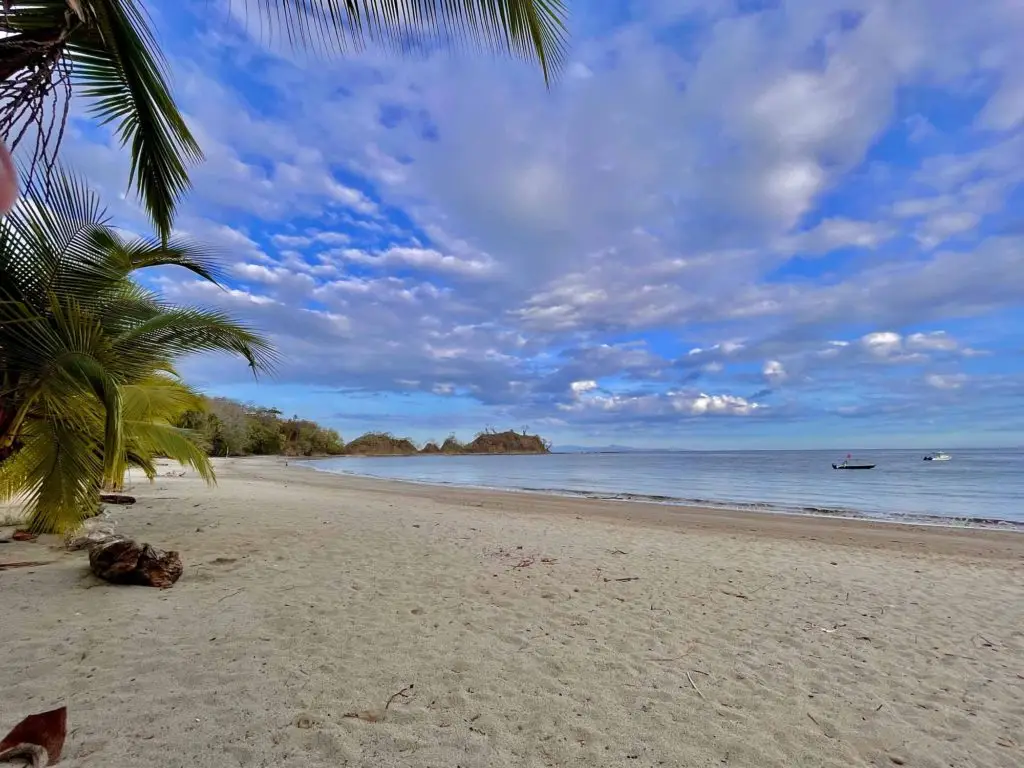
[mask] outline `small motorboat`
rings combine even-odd
[[[876,464],[854,460],[851,455],[848,454],[845,460],[839,463],[832,463],[832,468],[836,470],[866,470],[875,468]]]
[[[923,461],[950,461],[952,457],[950,455],[940,451],[933,453],[923,456]]]

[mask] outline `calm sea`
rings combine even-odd
[[[947,451],[953,456],[949,462],[924,462],[925,451],[858,451],[853,456],[878,464],[873,471],[834,471],[830,462],[841,461],[845,454],[819,451],[749,451],[591,454],[555,454],[539,456],[430,456],[333,459],[313,462],[313,467],[325,471],[425,483],[529,491],[780,512],[896,519],[908,522],[990,525],[997,524],[1024,528],[1024,449]]]

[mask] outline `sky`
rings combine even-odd
[[[222,249],[229,277],[224,291],[173,271],[149,279],[172,300],[223,308],[268,333],[282,354],[277,372],[256,382],[238,361],[207,357],[187,361],[182,372],[203,391],[278,408],[338,428],[346,439],[379,428],[421,441],[492,428],[527,428],[561,444],[677,448],[950,447],[1020,445],[1024,419],[1024,7],[1019,0],[637,0],[569,3],[571,47],[565,68],[549,90],[536,66],[466,49],[422,51],[402,58],[374,49],[329,58],[290,50],[239,2],[147,2],[169,63],[173,93],[206,155],[176,221],[179,232]],[[63,157],[99,190],[119,225],[132,232],[147,232],[146,219],[127,187],[128,155],[76,105]]]

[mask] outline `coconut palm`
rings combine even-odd
[[[169,426],[185,411],[195,406],[195,395],[176,380],[172,365],[182,356],[205,351],[228,352],[242,356],[255,371],[266,370],[273,363],[273,351],[259,335],[220,312],[170,305],[131,277],[138,271],[161,266],[178,266],[205,280],[217,282],[217,261],[210,252],[180,240],[127,239],[113,228],[94,194],[76,179],[57,169],[43,204],[41,188],[34,184],[0,225],[0,499],[23,495],[35,530],[58,530],[74,527],[90,506],[100,484],[119,485],[129,464],[151,473],[153,456],[168,455],[191,464],[207,476],[213,477],[188,433]]]
[[[169,235],[176,202],[189,183],[186,165],[201,159],[201,152],[170,95],[163,60],[139,0],[1,0],[0,11],[0,136],[15,148],[25,137],[35,141],[30,176],[40,161],[47,176],[62,136],[71,92],[83,96],[99,122],[113,124],[123,145],[130,145],[132,163],[129,184],[137,190],[160,236]],[[267,25],[299,48],[348,50],[369,39],[400,49],[407,44],[410,30],[442,41],[471,41],[539,62],[546,82],[561,65],[565,49],[564,7],[559,0],[257,0],[251,3]]]

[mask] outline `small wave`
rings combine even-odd
[[[316,461],[303,463],[313,469],[327,473],[438,487],[454,487],[472,489],[535,494],[598,500],[655,504],[668,507],[703,508],[719,510],[836,518],[928,526],[988,529],[1019,532],[1024,532],[1024,522],[979,516],[960,517],[915,513],[869,511],[849,508],[783,504],[771,502],[745,502],[714,499],[628,492],[613,492],[541,486],[482,485],[436,479],[404,478],[334,467],[318,466]]]

